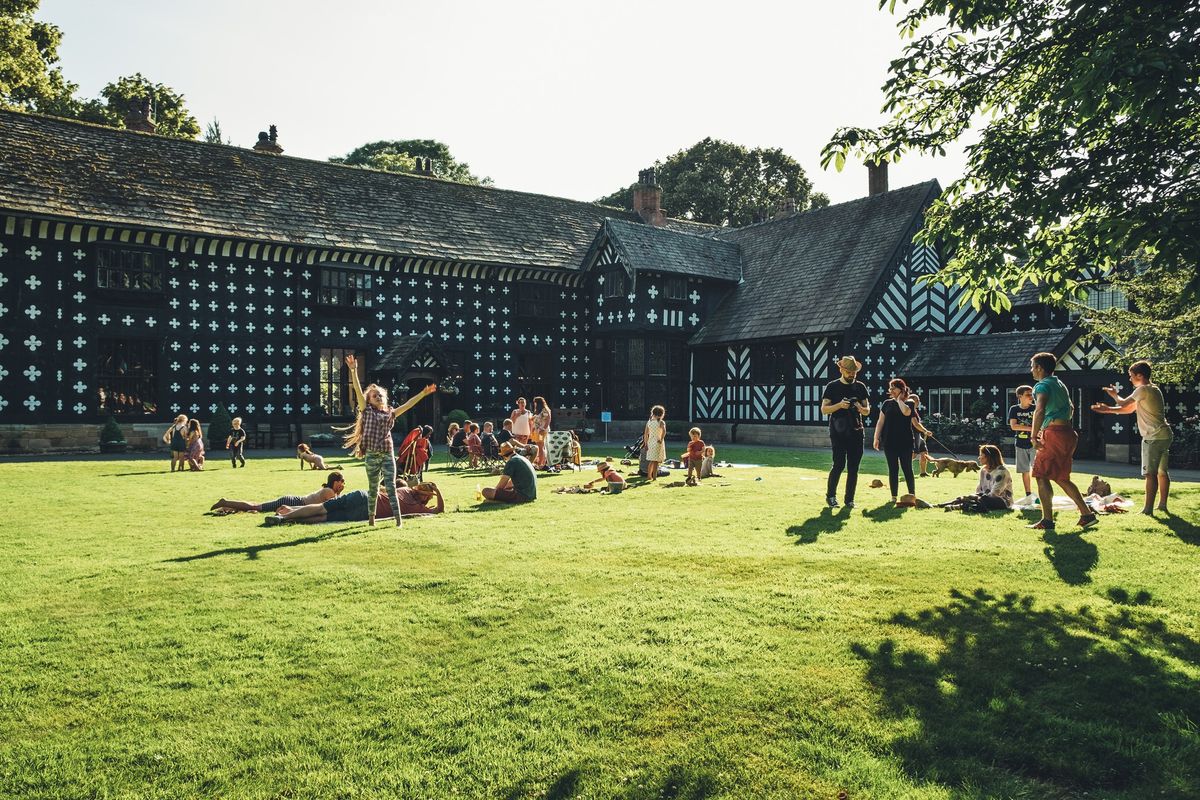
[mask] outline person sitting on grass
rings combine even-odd
[[[373,517],[434,515],[444,512],[444,500],[436,484],[428,482],[413,487],[397,487],[396,492],[399,502],[399,512],[394,514],[388,493],[378,493],[374,514],[370,513],[368,492],[361,490],[356,490],[324,502],[300,505],[295,507],[284,505],[278,508],[275,515],[263,521],[268,525],[274,525],[290,523],[355,522],[369,521]],[[436,498],[437,502],[434,508],[429,507],[430,501]]]
[[[306,463],[314,470],[324,470],[328,468],[325,463],[323,457],[318,454],[314,453],[308,445],[304,443],[300,443],[297,447],[297,456],[300,462],[300,468],[303,470]]]
[[[215,511],[223,509],[236,512],[271,513],[283,506],[295,507],[323,503],[340,495],[346,485],[342,473],[335,471],[330,473],[324,485],[319,489],[305,496],[283,496],[271,501],[256,503],[222,498],[211,506],[210,511]]]
[[[709,445],[704,448],[700,474],[701,479],[715,476],[713,470],[715,459],[715,447]]]
[[[1012,477],[1003,460],[1002,453],[996,445],[986,444],[979,447],[980,476],[975,494],[961,496],[938,506],[950,510],[961,510],[965,512],[984,512],[996,510],[1011,510],[1013,501]]]
[[[500,448],[500,455],[506,462],[501,476],[495,487],[482,488],[481,492],[482,498],[486,501],[509,503],[533,502],[537,497],[537,483],[536,474],[531,463],[525,456],[517,454],[512,442],[505,442]]]
[[[687,465],[687,471],[686,486],[697,486],[702,477],[703,453],[706,445],[701,438],[702,430],[696,426],[689,430],[689,442],[686,450],[681,456]]]
[[[623,476],[614,469],[610,462],[600,460],[597,464],[597,469],[600,474],[597,478],[584,484],[585,488],[591,488],[596,482],[605,481],[610,494],[616,494],[621,492],[625,488],[626,484]]]

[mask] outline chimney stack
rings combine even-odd
[[[789,198],[779,204],[772,218],[774,220],[785,218],[796,214],[796,204],[794,199]]]
[[[639,171],[638,181],[634,188],[633,201],[633,209],[645,223],[656,226],[664,225],[666,216],[661,206],[662,196],[662,189],[657,183],[654,167]]]
[[[416,157],[416,169],[415,174],[428,177],[434,177],[433,158],[428,158]]]
[[[888,192],[888,164],[884,161],[877,162],[867,162],[867,166],[869,174],[869,192],[868,197]]]
[[[137,99],[131,100],[125,114],[124,124],[127,129],[146,133],[154,133],[156,128],[153,116],[153,110],[149,96]]]
[[[258,136],[258,140],[253,147],[255,151],[272,154],[280,154],[284,151],[282,147],[277,141],[277,127],[273,124],[269,126],[269,132],[259,132]]]

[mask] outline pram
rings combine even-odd
[[[639,458],[644,445],[644,433],[632,443],[625,446],[625,451],[629,458]]]

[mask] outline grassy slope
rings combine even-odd
[[[321,479],[286,460],[255,460],[242,472],[216,461],[206,474],[168,475],[164,461],[5,463],[8,504],[0,537],[0,796],[38,797],[831,797],[844,788],[852,798],[1040,797],[1200,798],[1200,581],[1200,486],[1180,485],[1173,518],[1111,517],[1082,537],[1067,526],[1044,540],[1014,515],[984,519],[932,511],[896,512],[883,504],[885,490],[862,489],[855,512],[821,510],[824,459],[819,455],[725,447],[722,456],[772,466],[728,471],[697,489],[650,485],[616,497],[551,494],[571,476],[545,479],[535,506],[480,511],[470,500],[477,476],[436,473],[452,513],[395,528],[357,524],[264,528],[253,514],[217,519],[201,514],[220,495],[259,499],[312,488]],[[919,487],[933,500],[973,489],[974,478],[923,480]],[[363,486],[361,467],[346,466],[351,488]],[[1138,482],[1115,481],[1116,490],[1134,492]]]

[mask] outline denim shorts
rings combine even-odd
[[[367,493],[362,490],[355,490],[343,494],[324,503],[327,522],[347,522],[364,521],[368,519],[368,507],[369,499]]]

